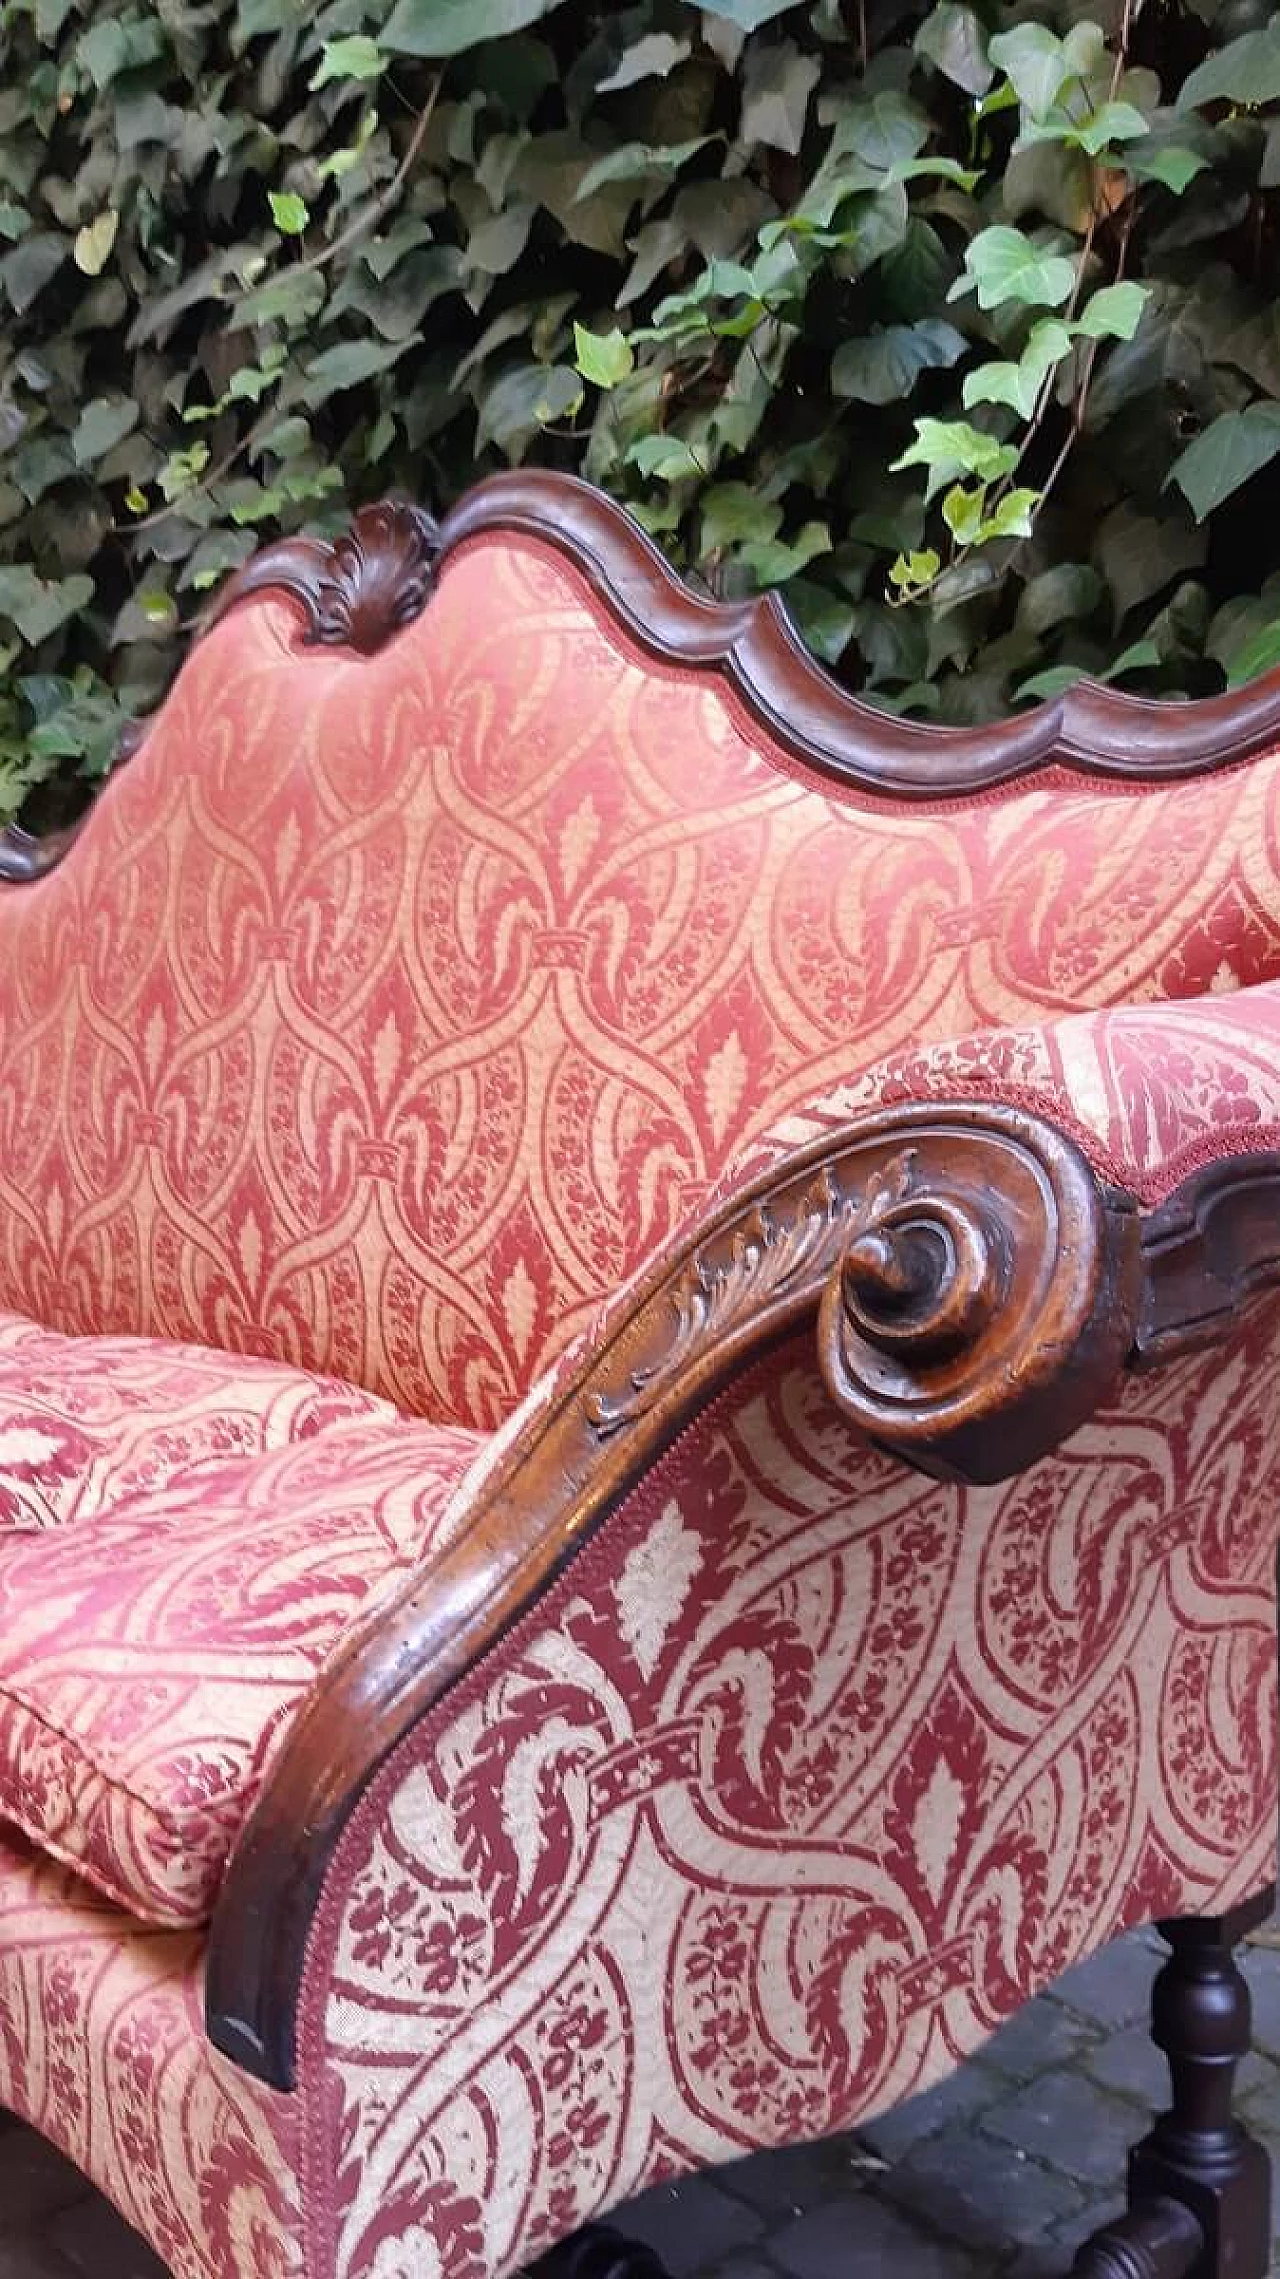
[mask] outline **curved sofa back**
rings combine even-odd
[[[0,1302],[64,1329],[151,1332],[286,1358],[361,1382],[416,1412],[488,1427],[504,1415],[609,1290],[674,1234],[739,1150],[802,1099],[909,1045],[1078,1009],[1225,989],[1280,973],[1279,754],[1179,782],[1134,785],[1059,770],[966,798],[919,805],[832,783],[775,746],[714,673],[657,660],[622,630],[581,570],[547,542],[498,528],[452,551],[426,610],[374,656],[306,647],[294,604],[262,596],[240,603],[197,645],[137,755],[105,792],[67,859],[43,881],[0,895]]]

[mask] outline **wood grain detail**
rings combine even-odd
[[[227,581],[202,622],[205,633],[244,600],[266,591],[284,592],[301,607],[306,623],[304,639],[313,645],[349,647],[363,657],[374,657],[398,631],[420,614],[431,594],[441,543],[440,527],[425,510],[405,502],[385,501],[358,511],[349,530],[331,541],[298,536],[266,546]]]
[[[1280,1283],[1280,1152],[1227,1157],[1208,1164],[1145,1217],[1142,1230],[1143,1282],[1135,1340],[1134,1364],[1147,1367],[1211,1344],[1256,1295]]]

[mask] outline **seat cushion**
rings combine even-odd
[[[280,1735],[321,1663],[368,1597],[448,1540],[456,1521],[449,1508],[454,1486],[485,1444],[468,1430],[398,1420],[351,1425],[277,1452],[208,1463],[182,1482],[81,1519],[73,1529],[0,1542],[0,1815],[142,1920],[195,1925],[210,1913],[232,1844]]]
[[[65,1336],[12,1313],[0,1313],[0,1534],[37,1531],[88,1518],[140,1493],[157,1491],[206,1462],[271,1451],[352,1421],[395,1418],[395,1408],[363,1389],[278,1363],[144,1337]]]

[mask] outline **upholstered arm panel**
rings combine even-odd
[[[387,1764],[351,1819],[334,1859],[309,1949],[297,2055],[311,2146],[303,2200],[347,2279],[400,2265],[450,2268],[472,2230],[496,2272],[664,2174],[852,2124],[944,2073],[1026,1997],[1125,1926],[1165,1913],[1222,1908],[1267,1882],[1274,1850],[1274,1636],[1271,1573],[1280,1449],[1274,1389],[1280,1326],[1270,1307],[1219,1347],[1125,1384],[1059,1451],[1001,1487],[926,1480],[851,1435],[820,1381],[808,1333],[759,1361],[699,1413],[540,1599],[445,1696]]]
[[[839,2126],[948,2063],[1029,1990],[1126,1921],[1242,1896],[1262,1883],[1273,1830],[1273,1555],[1275,1309],[1238,1307],[1280,1257],[1269,1154],[1280,1129],[1278,990],[994,1036],[889,1069],[788,1124],[686,1246],[622,1293],[461,1487],[475,1507],[452,1559],[355,1633],[294,1728],[231,1869],[210,1954],[210,2016],[221,2048],[344,2115],[339,2139],[317,2124],[317,2196],[342,2144],[361,2148],[338,2187],[351,2271],[364,2270],[389,2224],[435,2223],[377,2116],[387,2061],[402,2069],[395,2100],[465,2171],[475,2129],[498,2131],[514,2197],[486,2202],[499,2264],[536,2245],[521,2218],[565,2166],[565,2226],[659,2171],[794,2131],[798,2080],[812,2085],[803,2127]],[[1017,1454],[1020,1419],[994,1415],[1002,1485],[937,1484],[875,1449],[814,1324],[867,1230],[865,1190],[902,1202],[885,1162],[923,1165],[908,1215],[934,1213],[970,1143],[992,1151],[994,1207],[1017,1186],[999,1149],[1031,1151],[1070,1213],[1011,1222],[1014,1253],[1051,1250],[1049,1288],[1076,1288],[1075,1343],[1056,1314],[1017,1364],[1000,1348],[992,1375],[1031,1390],[1048,1355],[1039,1462]],[[686,1965],[686,1927],[714,1904],[740,1929],[762,1982],[752,2028],[730,2027],[712,2094],[694,1990],[714,1960]],[[592,2038],[565,2058],[565,2082],[604,2089],[601,2157],[532,2110],[550,2036],[576,2032],[590,1991]],[[1192,1165],[1215,1165],[1226,1198],[1187,1309],[1187,1274],[1158,1278]],[[969,1365],[952,1352],[919,1365],[945,1450],[958,1442],[937,1379]],[[1164,1355],[1191,1344],[1216,1323],[1214,1352],[1125,1375],[1145,1332]],[[613,1954],[591,1991],[559,1985],[566,1957]],[[625,2074],[639,2045],[668,2049],[655,2077]],[[1228,1173],[1254,1198],[1239,1236]],[[780,1232],[805,1235],[789,1265],[761,1225]]]
[[[1161,1201],[1198,1168],[1233,1155],[1268,1151],[1280,1144],[1280,984],[1221,990],[1170,1005],[1144,1003],[1072,1016],[1039,1026],[1000,1029],[897,1053],[835,1088],[815,1092],[739,1153],[719,1191],[730,1191],[795,1148],[811,1144],[869,1109],[936,1100],[1000,1101],[1041,1115],[1078,1139],[1098,1173],[1149,1206]]]

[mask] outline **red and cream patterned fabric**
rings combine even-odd
[[[88,1518],[138,1494],[157,1492],[207,1462],[271,1451],[350,1423],[395,1417],[391,1406],[357,1387],[315,1377],[286,1366],[148,1338],[67,1337],[16,1315],[0,1314],[0,1538]]]
[[[1168,786],[1105,784],[1067,773],[962,802],[909,805],[823,784],[773,748],[711,677],[657,665],[601,615],[583,575],[538,541],[493,531],[451,557],[427,611],[374,658],[301,649],[294,611],[279,600],[243,604],[194,651],[145,746],[107,790],[69,864],[0,902],[0,1300],[65,1329],[140,1331],[272,1355],[369,1385],[412,1412],[489,1427],[507,1412],[607,1293],[690,1217],[727,1162],[799,1100],[924,1041],[1095,1007],[1222,990],[1280,971],[1279,757]]]
[[[261,2091],[211,2054],[198,2017],[198,1947],[186,1933],[147,1934],[14,1843],[0,1847],[0,2092],[66,2146],[156,2243],[180,2279],[394,2279],[409,2269],[499,2279],[540,2246],[658,2177],[857,2121],[944,2073],[1028,1995],[1122,1927],[1165,1912],[1226,1907],[1267,1882],[1275,1845],[1273,1548],[1280,1483],[1280,1309],[1267,1301],[1212,1351],[1128,1380],[1097,1417],[1020,1480],[981,1490],[922,1479],[857,1441],[829,1405],[803,1338],[741,1378],[705,1410],[518,1624],[401,1746],[376,1779],[334,1856],[307,1964],[296,2095]],[[1172,1007],[991,1043],[964,1063],[984,1097],[1010,1092],[1087,1134],[1094,1159],[1155,1192],[1220,1134],[1268,1131],[1266,991],[1217,1008]],[[466,1525],[476,1482],[507,1462],[515,1425],[493,1442],[404,1424],[351,1430],[236,1470],[294,1484],[338,1450],[395,1446],[399,1493],[422,1472],[398,1456],[416,1438],[457,1449],[433,1508],[386,1524],[394,1556],[408,1559]],[[6,1549],[0,1570],[89,1541],[98,1522]],[[1128,1047],[1156,1072],[1148,1091],[1118,1077]],[[148,1576],[140,1567],[117,1604],[145,1611]],[[254,1580],[237,1538],[239,1615]],[[910,1075],[927,1093],[941,1047]]]
[[[499,2278],[556,2238],[660,2177],[855,2124],[943,2075],[1028,1996],[1122,1928],[1169,1912],[1214,1910],[1263,1887],[1273,1871],[1276,1785],[1273,1557],[1280,1495],[1280,1311],[1271,1303],[1219,1350],[1138,1378],[1057,1453],[1011,1483],[981,1490],[923,1479],[857,1442],[824,1396],[805,1340],[765,1362],[703,1413],[504,1644],[462,1682],[385,1769],[340,1848],[311,1950],[301,2046],[310,2117],[303,2197],[311,2271],[351,2279],[424,2271]]]
[[[799,1345],[744,1380],[684,1439],[526,1620],[390,1762],[335,1859],[308,1978],[297,2093],[267,2091],[213,2053],[202,2030],[199,1935],[132,1925],[66,1871],[0,1839],[0,2098],[60,2144],[152,2241],[178,2279],[397,2279],[422,2272],[499,2279],[525,2254],[648,2181],[864,2117],[945,2072],[1028,1994],[1123,1927],[1173,1908],[1226,1906],[1268,1880],[1274,1835],[1272,1547],[1280,1479],[1275,1308],[1240,1326],[1226,1350],[1130,1381],[1118,1402],[1020,1481],[978,1491],[918,1479],[855,1443],[828,1407]]]
[[[20,1838],[0,1837],[0,2104],[25,2118],[67,2154],[153,2244],[174,2279],[303,2279],[300,2203],[302,2102],[259,2086],[213,2052],[203,2030],[203,1946],[199,1933],[153,1930],[129,1921],[64,1868],[30,1851]]]
[[[932,1099],[968,1098],[1027,1106],[1078,1138],[1100,1173],[1149,1205],[1167,1196],[1200,1165],[1233,1154],[1280,1148],[1280,987],[1279,983],[1174,1006],[1145,1006],[1074,1016],[1044,1027],[992,1032],[899,1055],[797,1106],[743,1151],[717,1188],[722,1197],[793,1150],[835,1131],[869,1109]]]
[[[274,1741],[334,1642],[370,1595],[446,1543],[458,1516],[449,1499],[480,1444],[464,1429],[398,1422],[349,1427],[272,1455],[207,1464],[183,1483],[82,1520],[69,1532],[0,1544],[0,1815],[144,1921],[195,1925],[209,1915],[234,1837],[261,1782]]]

